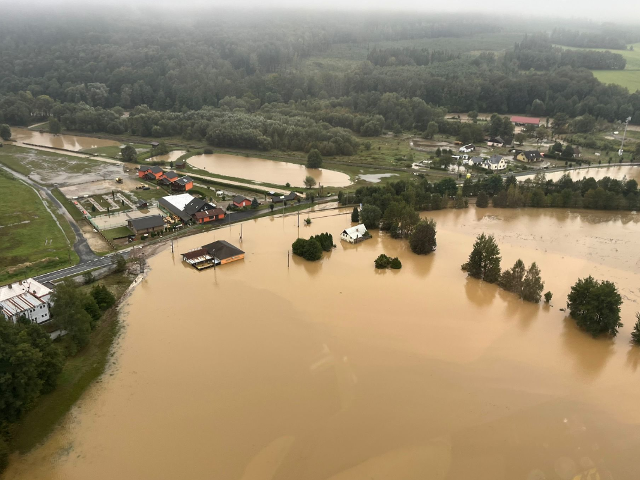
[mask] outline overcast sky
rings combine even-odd
[[[73,6],[77,8],[93,5],[105,7],[111,6],[154,7],[164,6],[175,9],[183,9],[187,6],[258,8],[272,7],[293,9],[352,10],[432,11],[470,13],[475,12],[492,15],[508,16],[519,15],[534,15],[539,18],[573,17],[583,19],[589,19],[595,22],[610,21],[621,23],[640,23],[640,0],[537,0],[529,1],[495,0],[488,2],[480,2],[476,0],[423,1],[417,0],[107,0],[19,0],[0,0],[0,5],[17,8],[27,13],[29,7],[48,6]]]

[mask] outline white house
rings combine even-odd
[[[491,170],[503,170],[507,168],[507,164],[503,157],[499,155],[495,155],[483,161],[482,167]]]
[[[358,243],[370,237],[366,228],[363,224],[360,224],[343,230],[340,237],[341,239],[350,243]]]
[[[32,279],[28,279],[0,287],[0,311],[9,321],[16,322],[19,317],[23,315],[35,323],[41,324],[49,320],[50,316],[49,307],[52,290],[38,282]]]

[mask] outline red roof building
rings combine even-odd
[[[538,126],[539,125],[541,120],[540,118],[532,117],[516,116],[512,116],[511,119],[512,122],[517,125],[534,125]]]

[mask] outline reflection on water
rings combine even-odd
[[[72,418],[38,450],[12,462],[7,479],[252,479],[297,480],[433,479],[460,480],[568,479],[595,470],[604,478],[640,478],[637,453],[640,448],[640,383],[637,378],[638,350],[628,345],[638,298],[639,270],[620,263],[623,257],[632,265],[640,259],[640,225],[602,214],[601,222],[586,220],[577,212],[478,210],[429,212],[438,222],[438,249],[428,257],[414,256],[405,243],[374,232],[374,238],[354,246],[338,241],[339,231],[350,225],[348,208],[341,217],[311,213],[312,225],[298,229],[296,216],[252,220],[244,224],[242,248],[247,252],[244,260],[201,273],[180,263],[179,253],[220,238],[237,243],[239,225],[179,240],[176,254],[166,250],[149,260],[150,275],[133,293],[125,309],[126,328],[118,347],[115,366],[81,401]],[[540,265],[546,289],[555,293],[551,306],[531,305],[493,286],[466,277],[460,269],[479,231],[496,234],[505,266],[520,258]],[[593,339],[578,330],[561,310],[573,281],[589,274],[616,282],[625,301],[622,310],[624,326],[615,341]],[[287,269],[287,252],[296,238],[329,231],[339,245],[316,264],[294,257]],[[376,275],[373,260],[381,253],[401,258],[403,269]]]
[[[621,180],[626,177],[627,180],[634,179],[640,183],[640,166],[609,166],[605,167],[595,167],[546,173],[545,174],[546,179],[556,181],[560,179],[563,175],[568,174],[574,181],[592,177],[597,180],[607,177],[613,178]],[[534,179],[535,174],[531,174],[517,177],[519,181],[523,181],[528,178]]]
[[[341,172],[324,169],[309,169],[302,165],[257,158],[223,154],[204,154],[191,157],[187,160],[190,164],[198,168],[204,169],[208,172],[225,176],[241,178],[254,181],[282,185],[288,183],[294,187],[304,187],[304,180],[306,176],[312,176],[318,184],[327,187],[343,187],[351,183],[348,175]]]
[[[53,135],[49,133],[41,133],[36,131],[32,131],[24,128],[12,128],[12,137],[19,143],[28,143],[48,147],[58,148],[75,151],[107,146],[117,146],[121,143],[111,140],[65,134],[59,135]]]

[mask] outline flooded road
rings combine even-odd
[[[12,137],[16,140],[18,145],[28,143],[42,146],[68,150],[77,151],[107,146],[117,146],[122,143],[111,140],[65,134],[57,135],[53,135],[49,133],[29,130],[25,128],[12,128]]]
[[[304,178],[309,175],[313,177],[319,185],[327,187],[342,187],[351,184],[348,174],[326,169],[309,169],[302,165],[259,158],[222,154],[204,154],[195,156],[189,158],[187,162],[195,167],[203,169],[211,173],[225,176],[241,178],[261,182],[282,185],[289,183],[294,187],[304,187]]]
[[[638,215],[588,211],[470,209],[429,212],[438,223],[438,249],[426,258],[411,254],[406,243],[374,232],[373,239],[355,246],[339,242],[339,232],[349,225],[350,210],[312,213],[313,224],[297,229],[297,216],[259,219],[243,223],[243,243],[239,244],[240,225],[180,240],[173,255],[168,249],[149,260],[150,275],[136,288],[124,309],[125,330],[117,346],[114,366],[81,400],[66,423],[38,450],[13,461],[5,477],[12,480],[148,479],[285,480],[507,480],[572,479],[580,473],[597,470],[603,479],[640,479],[640,408],[640,350],[628,346],[634,313],[640,309],[640,225]],[[517,258],[539,264],[546,289],[555,294],[551,306],[527,304],[494,286],[467,278],[459,267],[467,258],[477,232],[494,233],[502,249],[503,267],[511,266]],[[595,340],[578,331],[562,310],[572,283],[589,274],[616,282],[623,298],[623,327],[615,340]],[[179,253],[218,239],[226,239],[247,251],[245,260],[200,273],[180,261]],[[319,262],[311,264],[294,256],[287,269],[287,251],[300,231],[300,237],[330,231],[338,247]],[[399,257],[404,267],[398,271],[375,271],[372,261],[381,253]]]
[[[625,176],[627,180],[634,179],[640,183],[640,166],[630,166],[618,166],[596,167],[553,172],[545,174],[546,179],[556,181],[560,179],[564,174],[568,174],[574,181],[592,177],[597,180],[599,180],[607,176],[615,179],[622,180]],[[523,181],[528,178],[534,179],[535,174],[530,175],[517,176],[518,181]]]

